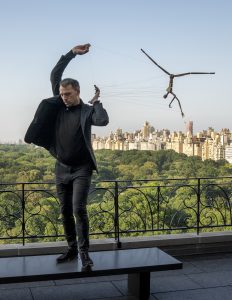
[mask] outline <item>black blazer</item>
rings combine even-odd
[[[56,118],[60,108],[62,104],[58,96],[42,100],[37,109],[34,117],[25,135],[24,139],[26,143],[32,143],[36,145],[41,146],[48,150],[50,149],[53,139],[55,131]]]

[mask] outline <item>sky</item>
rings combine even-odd
[[[70,62],[62,77],[72,77],[80,82],[82,99],[86,104],[94,94],[94,83],[101,89],[101,100],[109,115],[110,121],[108,127],[93,127],[92,132],[100,136],[106,136],[119,128],[126,132],[132,132],[141,128],[146,121],[159,130],[166,128],[172,131],[185,131],[186,122],[193,121],[194,133],[212,127],[219,132],[223,127],[232,130],[231,114],[232,56],[232,0],[87,0],[83,1],[75,0],[0,0],[0,81],[1,85],[0,104],[0,142],[13,142],[23,138],[28,127],[41,100],[52,96],[50,81],[50,72],[62,54],[66,54],[74,46],[87,43],[92,44],[89,53],[76,57]],[[189,72],[215,72],[215,75],[192,75],[176,78],[172,89],[181,102],[185,117],[181,116],[178,104],[175,100],[169,109],[169,104],[173,97],[163,98],[170,78],[141,52],[142,47],[154,60],[170,73],[175,74]]]

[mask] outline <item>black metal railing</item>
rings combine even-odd
[[[230,230],[232,226],[232,211],[231,207],[232,183],[232,177],[218,177],[216,178],[194,178],[139,180],[126,181],[122,180],[109,180],[93,182],[90,190],[88,207],[90,227],[90,234],[92,238],[107,237],[114,238],[119,248],[121,237],[127,236],[163,234],[173,232],[179,233],[188,232],[194,232],[198,234],[202,231],[225,230]],[[56,196],[55,183],[0,183],[0,242],[5,243],[19,241],[24,244],[28,241],[56,241],[64,238],[59,208],[59,202]]]

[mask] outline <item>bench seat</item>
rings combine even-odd
[[[80,259],[60,264],[55,263],[58,255],[44,255],[32,256],[8,257],[0,258],[0,283],[10,283],[36,281],[53,280],[87,277],[128,274],[128,289],[133,295],[140,299],[148,299],[150,294],[150,272],[180,269],[182,268],[182,263],[176,259],[157,248],[141,248],[137,249],[128,249],[107,251],[91,252],[90,255],[95,265],[91,269],[83,270]]]

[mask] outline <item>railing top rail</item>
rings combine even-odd
[[[146,182],[163,181],[174,181],[187,180],[185,181],[192,180],[196,180],[201,179],[199,180],[212,179],[232,179],[232,176],[222,176],[218,177],[195,177],[181,178],[183,177],[177,178],[164,178],[146,179],[142,179],[124,180],[106,180],[92,181],[95,182]]]
[[[200,180],[209,180],[228,179],[232,179],[232,176],[221,176],[217,177],[197,177],[181,178],[183,177],[177,178],[161,178],[147,179],[143,179],[123,180],[114,179],[110,180],[93,180],[92,183],[98,183],[102,182],[103,183],[112,183],[119,182],[117,183],[130,182],[128,183],[135,182],[153,182],[172,181],[181,181]],[[52,185],[56,183],[54,181],[50,181],[48,182],[2,182],[1,181],[0,186],[7,185],[9,186],[10,185],[14,186],[18,185],[22,185],[45,184]]]

